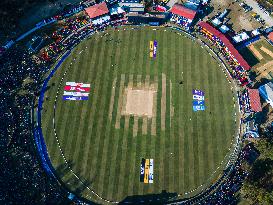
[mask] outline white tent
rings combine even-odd
[[[273,83],[271,82],[268,83],[259,87],[259,92],[263,99],[268,102],[271,106],[273,109]]]
[[[223,23],[217,18],[216,18],[212,20],[212,24],[215,26],[218,26]]]
[[[233,37],[233,40],[237,43],[241,42],[249,38],[249,37],[246,32],[242,32],[244,33],[241,33]]]

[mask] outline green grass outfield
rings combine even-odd
[[[103,198],[113,201],[122,201],[128,196],[154,194],[160,194],[164,189],[168,192],[180,194],[184,197],[184,193],[192,190],[205,183],[228,153],[237,128],[234,122],[234,115],[235,111],[233,94],[229,83],[217,62],[197,43],[171,30],[144,28],[138,30],[109,30],[107,35],[103,33],[97,34],[79,44],[59,69],[49,83],[49,88],[45,95],[44,107],[42,115],[42,127],[51,161],[61,179],[70,189],[87,198],[102,203],[100,199],[94,195],[69,171],[70,167],[83,183]],[[148,75],[150,84],[157,82],[158,87],[156,107],[156,136],[151,135],[152,123],[150,119],[145,122],[144,118],[125,117],[119,113],[119,96],[122,85],[127,86],[129,82],[136,86],[145,82]],[[67,81],[73,81],[91,84],[90,96],[88,101],[62,101],[63,87]],[[154,159],[154,184],[143,184],[139,182],[140,162],[142,157]],[[206,111],[192,112],[192,92],[194,88],[204,90]],[[61,153],[53,129],[53,112],[55,97],[60,86],[59,94],[57,99],[55,124],[57,136],[65,157],[71,166],[67,166]],[[149,54],[149,40],[158,40],[158,51],[156,59],[150,59]],[[164,107],[161,106],[162,88],[162,73],[166,75],[166,95]],[[116,122],[120,117],[120,129],[116,129]],[[164,120],[162,117],[162,109],[166,111]],[[147,125],[147,135],[143,129],[143,125]],[[133,136],[133,129],[137,129],[137,136]],[[161,127],[165,123],[165,130]],[[184,84],[178,84],[182,80]]]

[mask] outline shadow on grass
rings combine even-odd
[[[91,184],[91,182],[85,179],[81,176],[79,176],[79,173],[75,173],[77,174],[77,178],[72,172],[71,169],[73,170],[74,163],[73,165],[72,161],[67,161],[67,163],[65,163],[58,165],[55,169],[57,176],[62,182],[64,186],[68,188],[72,193],[78,196],[82,196],[82,194]]]
[[[245,48],[241,48],[239,51],[240,53],[243,57],[248,63],[251,67],[252,67],[258,64],[259,62],[258,60],[253,54],[247,47],[243,47]]]
[[[157,204],[155,205],[165,204],[171,200],[173,200],[177,197],[177,193],[169,193],[164,190],[159,194],[155,194],[141,195],[135,195],[126,197],[124,200],[119,203],[120,204]]]

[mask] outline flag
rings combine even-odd
[[[148,183],[149,181],[149,159],[146,159],[145,162],[144,179],[144,183]]]
[[[157,50],[157,42],[158,41],[154,40],[154,44],[153,53],[153,58],[157,57],[156,56]]]
[[[145,160],[146,159],[142,158],[141,162],[141,166],[140,170],[141,168],[140,173],[140,182],[144,182],[144,174],[145,170],[144,172],[145,168]]]
[[[66,85],[64,87],[63,100],[88,100],[89,93],[90,89],[90,84],[79,83],[73,82],[66,82]]]
[[[205,106],[193,106],[193,111],[204,111],[205,110]]]
[[[63,96],[63,100],[88,100],[88,97],[84,96],[79,97],[71,96]]]
[[[62,95],[67,96],[71,96],[75,97],[80,96],[84,96],[88,97],[89,93],[77,92],[72,92],[64,91],[64,94]]]
[[[81,87],[81,88],[85,87],[89,87],[90,89],[90,84],[79,83],[73,82],[66,82],[66,85],[75,86]]]
[[[153,159],[150,159],[149,172],[149,183],[153,183]]]
[[[65,91],[72,91],[85,92],[89,92],[90,91],[90,87],[86,87],[74,86],[66,85],[64,88]]]
[[[200,101],[196,100],[198,101],[193,101],[193,106],[204,106],[205,102],[206,101],[201,100],[203,101]]]
[[[203,100],[204,100],[204,96],[197,95],[193,95],[193,100],[200,100],[198,101]]]
[[[204,96],[205,93],[201,90],[199,90],[193,89],[192,94],[195,95]]]

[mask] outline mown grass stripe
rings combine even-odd
[[[120,200],[121,199],[123,195],[123,190],[124,192],[125,188],[123,185],[125,183],[123,182],[128,180],[128,170],[126,166],[126,157],[128,154],[127,152],[131,150],[129,149],[127,149],[128,139],[129,138],[133,137],[128,135],[128,128],[124,127],[124,129],[125,129],[122,137],[123,139],[121,147],[120,157],[120,161],[119,174],[117,177],[118,179],[118,185],[116,191],[117,196]],[[134,43],[133,45],[132,43],[134,39],[133,31],[129,30],[127,35],[128,37],[128,44],[132,44],[131,46],[128,46],[126,51],[124,52],[128,53],[128,61],[124,63],[124,65],[127,69],[127,72],[130,73],[132,72],[133,68],[130,63],[130,62],[132,59],[133,54],[131,51],[134,49],[135,45]],[[130,79],[130,78],[129,74],[127,74],[127,87]],[[125,126],[128,126],[129,125],[129,121],[128,121],[128,125],[125,124]],[[129,118],[128,116],[124,117],[127,118],[129,120]]]
[[[90,58],[90,74],[92,71],[92,78],[91,83],[92,87],[90,93],[90,100],[88,101],[88,105],[90,109],[90,113],[87,117],[86,121],[88,122],[84,129],[83,135],[85,131],[86,133],[86,152],[84,152],[83,161],[83,166],[85,175],[92,185],[92,189],[93,187],[93,183],[97,175],[95,167],[91,166],[93,156],[94,148],[94,143],[96,136],[92,135],[93,134],[94,120],[95,122],[94,117],[96,114],[98,107],[99,102],[98,102],[100,94],[99,92],[100,88],[100,83],[99,85],[101,75],[104,71],[98,66],[101,60],[100,57],[103,57],[104,51],[104,46],[101,46],[102,39],[98,37],[100,36],[95,34],[94,39],[98,39],[94,41],[93,51],[94,55],[92,57],[92,62]]]
[[[133,133],[134,117],[133,116],[129,116],[129,126],[127,134],[128,135],[123,137],[128,137],[127,147],[125,159],[125,168],[124,166],[125,171],[124,176],[125,174],[126,178],[123,183],[120,183],[123,189],[122,190],[121,197],[125,196],[130,194],[129,185],[133,184],[132,181],[133,181],[132,176],[134,177],[134,169],[135,164],[134,157],[132,157],[132,154],[135,154],[135,150],[133,150],[133,144],[134,140]],[[139,50],[139,42],[140,36],[139,34],[137,35],[131,35],[131,40],[130,40],[133,46],[132,47],[132,54],[131,59],[133,59],[129,61],[127,66],[131,66],[130,73],[134,73],[136,68],[136,63],[129,63],[131,62],[135,62],[136,57]],[[134,75],[132,74],[131,74],[132,78],[130,84],[131,82],[131,86],[133,86],[134,79]],[[133,32],[135,31],[130,31]],[[127,174],[130,173],[132,174]]]
[[[105,78],[108,72],[105,72],[103,65],[105,64],[104,56],[107,56],[108,52],[109,45],[104,43],[101,45],[104,45],[103,46],[100,54],[98,63],[96,65],[97,69],[101,70],[100,71],[96,79],[96,85],[94,92],[95,92],[96,104],[97,102],[96,107],[92,110],[94,110],[92,129],[89,135],[93,136],[92,137],[91,140],[91,144],[93,144],[91,152],[89,152],[89,157],[91,157],[90,165],[95,171],[94,179],[93,180],[97,183],[94,183],[94,188],[98,189],[98,177],[99,173],[97,161],[98,159],[98,152],[101,138],[100,133],[101,128],[100,126],[102,125],[101,121],[103,117],[103,106],[104,98],[105,96],[100,94],[104,92],[103,91],[107,82],[104,81]],[[103,43],[106,40],[102,37],[99,38]]]
[[[77,135],[80,139],[78,145],[76,150],[75,148],[76,153],[74,156],[73,160],[77,162],[82,161],[84,155],[86,151],[86,144],[87,138],[82,136],[86,136],[86,132],[87,126],[86,119],[88,119],[90,114],[90,106],[89,108],[90,103],[88,101],[83,104],[83,108],[82,112],[85,114],[81,114],[80,123],[80,124]],[[84,61],[82,66],[83,67],[79,68],[85,70],[84,75],[83,73],[82,79],[79,79],[80,82],[89,83],[91,84],[91,90],[93,89],[93,85],[91,82],[92,71],[91,73],[89,69],[90,63],[87,59],[86,61]],[[82,54],[85,56],[85,60],[86,59],[90,58],[91,59],[95,52],[91,52],[91,49],[86,49],[84,53]],[[85,177],[84,172],[85,170],[81,167],[83,166],[79,166],[77,172],[80,173],[81,177]],[[89,93],[89,100],[93,100],[91,98],[91,93]],[[87,41],[84,45],[85,46],[87,45]]]
[[[191,118],[190,112],[188,112],[191,102],[187,99],[191,99],[188,96],[192,86],[190,83],[191,83],[191,77],[190,66],[188,66],[184,71],[185,80],[184,84],[185,84],[183,91],[187,97],[181,101],[184,105],[183,108],[183,112],[184,120],[183,118],[184,124],[185,135],[184,142],[184,150],[183,148],[184,153],[184,157],[185,161],[184,166],[184,186],[187,187],[187,190],[191,189],[190,184],[189,175],[191,174],[190,171],[190,156],[189,158],[190,152],[189,137],[193,136],[191,135],[193,134],[189,131],[189,127],[188,125],[190,116]],[[189,55],[190,53],[190,48],[189,44],[186,40],[185,43],[185,48],[188,52],[183,54],[183,61],[187,64],[185,65],[189,65],[190,59]]]
[[[107,126],[106,126],[104,134],[102,136],[104,139],[104,144],[102,148],[101,149],[102,152],[101,163],[102,164],[100,168],[99,182],[98,182],[100,185],[98,191],[100,193],[104,193],[105,186],[104,188],[104,186],[105,182],[104,182],[107,177],[110,177],[106,174],[107,170],[107,166],[110,162],[109,155],[110,157],[109,149],[110,149],[109,145],[111,145],[110,139],[111,140],[110,132],[111,128],[112,118],[111,119],[107,120]],[[107,88],[108,92],[109,93],[104,96],[108,96],[107,103],[105,104],[106,116],[110,111],[110,106],[113,107],[114,104],[110,105],[112,99],[110,99],[110,98],[112,91],[112,82],[116,81],[117,68],[111,68],[111,77],[109,80],[109,87]],[[111,53],[115,54],[117,50],[117,47],[116,47],[113,42],[111,48],[110,53]],[[110,33],[110,38],[116,39],[117,35],[114,34],[116,33]],[[112,56],[109,67],[110,66],[115,64],[115,60]],[[116,82],[113,86],[116,87]],[[115,87],[114,89],[113,91],[115,91]],[[112,113],[111,116],[112,117]]]
[[[87,46],[91,54],[86,61],[87,63],[87,68],[86,66],[87,71],[88,81],[91,85],[91,89],[89,95],[89,100],[87,106],[88,111],[86,111],[86,115],[84,119],[85,123],[86,122],[82,128],[82,134],[80,135],[84,136],[84,151],[82,157],[81,155],[82,166],[81,164],[82,171],[84,176],[87,176],[87,171],[88,172],[93,172],[94,170],[90,167],[88,167],[88,158],[90,150],[92,147],[90,149],[91,143],[91,138],[88,133],[90,132],[90,128],[92,127],[92,123],[93,119],[92,117],[94,114],[94,109],[93,109],[96,105],[95,94],[94,92],[96,88],[95,81],[96,78],[98,74],[99,69],[96,68],[92,62],[96,63],[97,56],[101,50],[99,49],[99,45],[95,40],[95,36],[86,42],[88,42]],[[89,181],[91,180],[87,177],[86,177]]]
[[[135,188],[138,188],[139,181],[140,165],[140,159],[136,153],[137,153],[137,146],[139,139],[142,139],[138,136],[132,138],[132,148],[130,152],[130,159],[132,160],[130,170],[129,168],[129,173],[133,173],[129,175],[129,181],[130,183],[128,185],[127,192],[129,196],[134,194],[133,193]],[[138,74],[142,64],[142,60],[140,60],[143,54],[142,52],[138,52],[144,49],[144,46],[147,46],[143,43],[144,41],[144,32],[138,32],[138,34],[136,40],[136,48],[135,52],[134,69],[133,71],[134,75],[134,86],[136,86],[136,84],[137,74]],[[133,121],[133,118],[129,119]]]
[[[104,176],[108,176],[104,178],[103,183],[104,190],[103,191],[108,198],[108,193],[110,180],[109,180],[111,173],[111,165],[113,166],[114,161],[113,163],[114,158],[112,154],[112,150],[114,150],[113,146],[114,148],[113,142],[115,142],[116,138],[116,134],[114,125],[112,124],[115,122],[115,118],[117,110],[117,96],[119,93],[120,81],[117,79],[120,79],[120,75],[118,75],[119,71],[119,63],[120,63],[118,59],[120,59],[122,55],[120,46],[115,46],[115,52],[112,56],[113,62],[116,64],[117,68],[116,70],[115,68],[115,72],[112,77],[116,79],[115,95],[113,105],[113,109],[111,123],[109,126],[109,143],[107,149],[108,153],[107,155],[109,163],[106,164],[105,172]],[[113,38],[116,40],[119,36],[120,38],[120,33],[116,32]]]
[[[119,147],[119,143],[121,138],[121,135],[122,127],[119,128],[121,129],[113,129],[114,135],[112,154],[110,169],[110,174],[109,179],[108,190],[106,194],[107,198],[115,198],[116,182],[115,182],[117,174],[117,163],[119,160],[119,156],[118,158],[119,153],[118,151]],[[125,53],[126,47],[121,45],[126,45],[126,35],[126,31],[124,31],[119,33],[122,40],[122,41],[119,46],[121,46],[121,50],[120,55],[118,61],[118,79],[119,85],[115,98],[116,103],[114,107],[113,118],[111,118],[116,120],[113,120],[113,128],[115,128],[115,124],[118,116],[119,114],[118,107],[118,103],[121,93],[123,85],[125,80],[125,76],[123,68],[123,58]],[[122,125],[122,118],[120,120],[120,126],[123,126]]]

